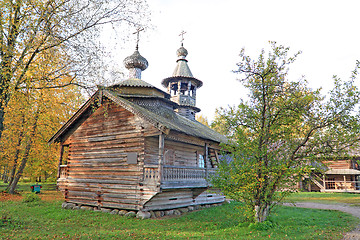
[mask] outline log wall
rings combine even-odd
[[[202,193],[207,189],[205,185],[201,187],[197,186],[172,189],[161,189],[159,173],[159,130],[127,110],[112,103],[105,102],[102,106],[93,112],[73,133],[62,145],[69,145],[66,170],[66,178],[59,179],[59,186],[65,194],[65,201],[83,205],[133,210],[139,210],[144,207],[149,210],[162,209],[169,209],[193,205],[223,202],[225,197],[211,193]],[[209,143],[204,140],[175,132],[171,132],[165,138],[163,157],[163,165],[182,166],[195,168],[199,166],[199,153],[205,157],[205,145],[215,147],[215,143]],[[130,153],[137,153],[137,164],[129,164],[128,159]],[[144,181],[144,173],[154,177],[150,180]],[[204,166],[211,167],[209,159]]]
[[[327,164],[328,167],[332,169],[352,169],[352,167],[351,160],[339,160],[337,161],[326,161],[323,163]]]
[[[163,165],[181,166],[192,167],[197,167],[199,163],[198,164],[199,154],[201,154],[205,159],[205,141],[197,143],[202,145],[197,145],[173,140],[171,132],[170,136],[166,136],[165,140],[164,149],[164,161]],[[145,139],[145,165],[158,165],[158,137],[149,137]],[[208,158],[206,163],[208,167],[212,166]],[[187,138],[186,135],[183,135],[182,139],[186,142]]]
[[[98,109],[66,140],[66,144],[69,144],[68,169],[68,173],[66,183],[62,182],[66,201],[80,204],[104,207],[126,209],[141,209],[142,192],[139,188],[139,184],[142,180],[144,154],[144,137],[148,129],[150,135],[155,132],[154,128],[125,109],[114,104],[105,103]],[[128,153],[137,153],[137,164],[128,164],[127,160]]]

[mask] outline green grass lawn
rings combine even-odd
[[[246,223],[241,211],[239,203],[234,202],[218,207],[208,208],[176,217],[157,219],[140,220],[111,214],[79,210],[62,210],[60,200],[42,200],[44,201],[27,203],[20,201],[0,201],[0,239],[341,239],[341,234],[352,229],[358,224],[359,220],[347,214],[335,211],[307,209],[300,209],[289,207],[278,207],[271,216],[272,226],[262,224],[262,229],[251,227]]]
[[[336,203],[345,203],[357,206],[360,206],[360,194],[348,193],[331,193],[309,192],[298,192],[300,193],[295,193],[290,195],[286,200],[286,201],[291,202],[310,202],[329,203],[333,204]]]

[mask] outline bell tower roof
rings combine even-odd
[[[182,43],[180,48],[176,52],[178,57],[176,66],[171,77],[166,78],[162,80],[162,84],[165,88],[166,87],[168,86],[170,82],[178,81],[181,78],[185,78],[192,81],[195,86],[196,84],[198,88],[202,86],[203,82],[195,78],[192,73],[189,67],[187,58],[185,57],[189,54],[188,53],[187,49],[183,47],[183,43]]]
[[[195,120],[195,114],[201,110],[196,106],[196,92],[197,88],[201,87],[203,83],[199,80],[194,77],[188,65],[188,61],[186,58],[188,54],[187,50],[183,45],[183,36],[185,33],[184,31],[179,35],[182,36],[181,44],[181,47],[177,50],[177,54],[178,58],[176,62],[177,62],[175,69],[171,77],[166,78],[162,80],[162,85],[167,88],[167,93],[171,96],[170,100],[178,104],[178,107],[175,111],[179,114],[191,120]]]
[[[188,53],[188,51],[182,46],[177,50],[177,54],[178,58],[176,67],[172,75],[172,77],[184,77],[193,78],[192,72],[191,71],[187,63],[186,57]]]

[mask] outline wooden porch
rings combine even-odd
[[[155,165],[151,166],[147,165],[148,166],[144,166],[144,177],[143,182],[150,185],[159,184],[162,189],[167,189],[190,188],[206,188],[212,185],[208,181],[209,177],[213,176],[215,173],[215,169],[202,168],[198,167],[180,166],[175,166],[165,165],[160,167]]]
[[[143,176],[142,183],[148,185],[153,185],[159,186],[163,189],[195,188],[206,188],[211,186],[211,183],[209,183],[208,179],[215,174],[215,169],[202,168],[198,167],[182,166],[175,166],[165,165],[160,167],[156,165],[145,165],[143,169]],[[68,165],[60,165],[59,172],[58,184],[60,188],[62,187],[68,177]]]
[[[320,192],[343,192],[356,193],[360,193],[360,181],[356,181],[355,176],[351,176],[343,174],[344,175],[325,175],[321,177],[313,173],[309,177],[312,182],[319,188]]]

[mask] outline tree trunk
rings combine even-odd
[[[5,112],[4,111],[4,107],[2,106],[0,106],[0,138],[1,140],[2,133],[4,129],[4,123],[3,125],[4,121],[4,116]]]
[[[15,156],[14,157],[14,161],[10,176],[8,186],[6,190],[7,191],[9,191],[11,185],[14,179],[17,167],[17,163],[19,158],[20,153],[20,149],[22,141],[22,140],[24,133],[24,129],[25,117],[23,113],[22,118],[21,124],[22,130],[21,128],[20,133],[18,138],[18,142],[16,148]]]
[[[8,34],[6,38],[1,40],[5,41],[1,43],[2,51],[0,64],[0,104],[0,140],[4,129],[4,121],[5,109],[7,105],[10,100],[10,87],[13,75],[12,69],[12,65],[14,56],[14,50],[16,46],[16,40],[19,34],[19,25],[21,18],[21,1],[16,1],[16,3],[12,5],[13,7],[13,12],[10,13],[11,17],[11,23],[8,30]]]
[[[266,220],[269,214],[269,206],[267,205],[261,205],[263,206],[256,205],[255,208],[255,222],[260,222],[260,223]]]
[[[7,166],[4,166],[4,170],[2,175],[2,179],[4,183],[8,183],[8,173],[9,171]]]
[[[18,182],[22,176],[24,170],[27,162],[33,141],[36,131],[38,118],[39,116],[39,110],[36,111],[35,116],[34,122],[32,126],[31,132],[29,137],[29,141],[27,143],[23,157],[21,163],[17,172],[11,184],[10,186],[9,184],[8,192],[11,194],[15,194],[15,190],[18,183]]]

